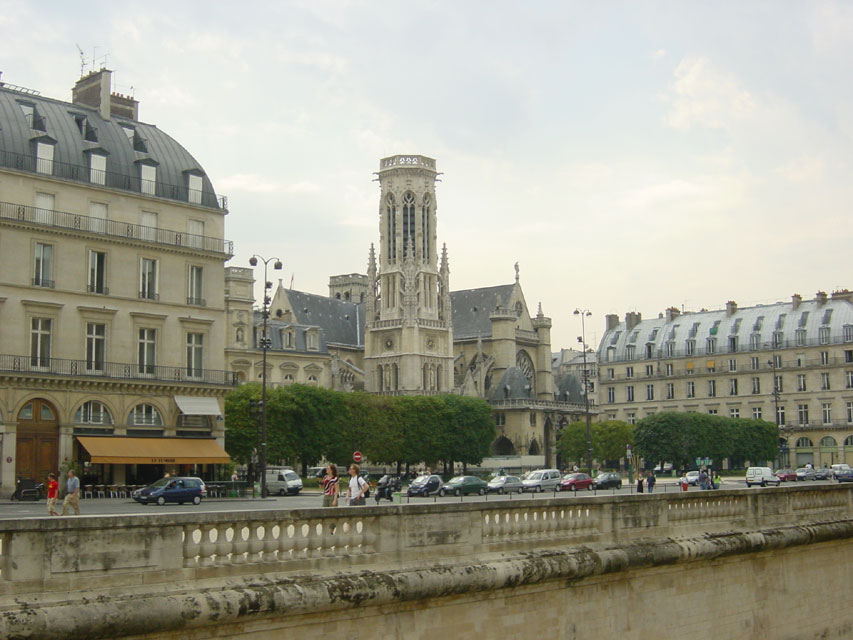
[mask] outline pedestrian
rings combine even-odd
[[[650,471],[646,480],[646,484],[649,494],[652,494],[656,483],[656,478],[653,471]]]
[[[57,516],[61,515],[56,511],[56,505],[59,487],[55,474],[49,472],[48,476],[47,491],[47,511],[50,516]]]
[[[367,490],[368,484],[366,480],[360,476],[360,467],[357,463],[349,466],[349,472],[350,478],[346,498],[347,502],[352,506],[359,506],[365,504],[365,494]]]
[[[637,488],[637,493],[643,493],[643,484],[644,484],[642,475],[638,473]]]
[[[235,469],[232,473],[231,478],[231,482],[233,483],[238,481],[239,479],[238,473]]]
[[[697,479],[700,490],[705,490],[706,488],[707,475],[704,469],[702,469],[699,474]]]
[[[684,492],[688,491],[689,485],[689,483],[685,472],[683,472],[680,479],[679,483],[681,487],[682,492]]]
[[[80,514],[79,503],[79,496],[80,482],[73,470],[69,470],[67,475],[68,479],[66,486],[66,493],[63,504],[63,510],[61,515],[64,516],[70,507],[74,510],[76,516]]]
[[[322,480],[323,490],[323,507],[334,507],[338,506],[339,481],[337,468],[335,464],[329,464],[326,470],[326,474]]]
[[[719,489],[721,485],[722,481],[719,472],[715,472],[713,478],[713,485],[714,489]]]

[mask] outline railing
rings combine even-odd
[[[372,323],[370,323],[372,328],[386,328],[401,327],[404,321],[400,318],[401,319],[392,319],[375,321]]]
[[[585,410],[584,404],[580,403],[572,403],[563,401],[543,400],[532,398],[507,399],[496,401],[490,401],[489,404],[494,408],[501,408],[505,409],[518,408],[532,408],[561,411],[582,412]],[[597,412],[594,401],[590,399],[590,412]]]
[[[215,252],[229,256],[233,256],[233,242],[228,240],[116,221],[59,211],[0,201],[0,219],[4,219],[114,237]]]
[[[185,185],[178,185],[157,181],[144,180],[138,175],[93,169],[89,166],[66,163],[0,149],[0,167],[16,170],[48,175],[52,177],[101,186],[195,204],[216,209],[228,210],[228,198],[206,190],[200,192]]]
[[[0,373],[28,373],[42,375],[53,375],[79,377],[120,379],[202,383],[230,386],[237,386],[237,376],[236,372],[207,369],[189,369],[185,367],[104,362],[95,362],[81,360],[0,354]]]
[[[526,340],[538,341],[539,337],[537,332],[533,331],[522,330],[517,328],[515,331],[516,338]]]

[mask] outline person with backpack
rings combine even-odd
[[[365,495],[369,488],[367,480],[360,476],[360,466],[357,464],[352,464],[349,468],[350,479],[346,495],[346,499],[350,506],[356,506],[365,505]]]

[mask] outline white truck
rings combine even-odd
[[[282,496],[289,495],[298,495],[303,488],[302,479],[289,467],[268,467],[266,470],[266,483],[268,494],[273,495],[277,494]]]

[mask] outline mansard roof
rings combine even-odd
[[[453,339],[462,339],[480,336],[485,337],[491,336],[491,325],[490,316],[498,305],[498,299],[502,305],[507,305],[513,293],[515,284],[508,284],[474,289],[454,291],[450,293],[451,300]]]
[[[325,343],[331,343],[352,346],[363,346],[364,316],[364,303],[356,303],[294,290],[286,290],[293,314],[293,322],[299,325],[319,327],[323,331]]]

